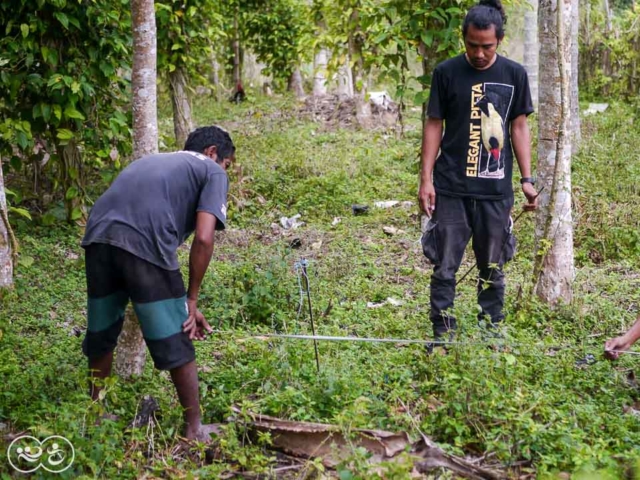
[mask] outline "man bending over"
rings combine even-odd
[[[183,151],[148,155],[136,160],[123,170],[111,186],[97,201],[91,211],[82,245],[85,249],[88,302],[88,325],[82,351],[88,356],[92,380],[90,392],[93,399],[98,399],[100,388],[93,382],[94,378],[103,379],[111,374],[114,349],[123,326],[125,306],[131,300],[156,369],[169,370],[184,412],[186,438],[207,441],[213,428],[201,423],[198,382],[193,339],[202,339],[211,328],[197,306],[200,287],[212,255],[215,230],[225,229],[228,182],[226,170],[234,158],[235,147],[228,133],[218,126],[197,128],[189,135]],[[195,231],[190,251],[188,290],[184,285],[177,258],[177,248]]]

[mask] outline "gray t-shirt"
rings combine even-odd
[[[225,170],[209,158],[196,152],[179,152],[148,155],[133,162],[122,171],[110,187],[96,202],[91,211],[82,243],[83,248],[94,243],[109,244],[123,249],[164,269],[175,270],[179,268],[176,252],[178,248],[194,231],[197,211],[212,213],[217,218],[216,230],[225,229],[228,180]]]

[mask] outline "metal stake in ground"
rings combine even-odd
[[[456,286],[462,282],[477,266],[477,260],[472,267],[456,282]],[[526,213],[526,210],[522,210],[515,218],[512,224],[512,230],[515,226],[515,225],[523,214]],[[500,257],[501,257],[507,242],[508,235],[503,242],[502,247],[500,251]],[[545,187],[543,186],[534,198],[534,202],[543,191]]]
[[[309,280],[306,267],[308,262],[304,258],[300,263],[302,268],[302,272],[305,280],[305,287],[307,295],[309,314],[312,331],[314,337],[316,337],[315,325],[314,323],[311,300]],[[315,357],[318,374],[320,372],[319,353],[318,348],[317,339],[314,338],[314,343]]]

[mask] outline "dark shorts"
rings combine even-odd
[[[182,324],[188,318],[185,287],[179,270],[165,270],[117,247],[105,244],[90,244],[85,251],[88,300],[88,326],[83,345],[83,352],[90,358],[100,357],[114,350],[123,324],[126,305],[131,300],[142,329],[143,336],[157,369],[169,370],[183,365],[195,359],[195,352],[192,342],[182,330]]]

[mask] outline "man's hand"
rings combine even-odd
[[[420,184],[419,193],[419,200],[420,208],[430,219],[435,209],[436,196],[435,189],[433,183],[429,182],[424,182]]]
[[[197,300],[187,299],[188,317],[182,326],[184,332],[188,334],[190,339],[202,340],[206,337],[206,333],[212,333],[213,329],[208,324],[203,314],[197,309]]]
[[[538,202],[537,198],[538,194],[533,185],[529,183],[523,183],[522,186],[522,190],[528,202],[522,207],[526,211],[533,211],[537,209]]]
[[[619,357],[620,353],[619,352],[628,350],[631,346],[633,342],[625,335],[608,340],[605,344],[605,357],[611,360],[615,360]]]

